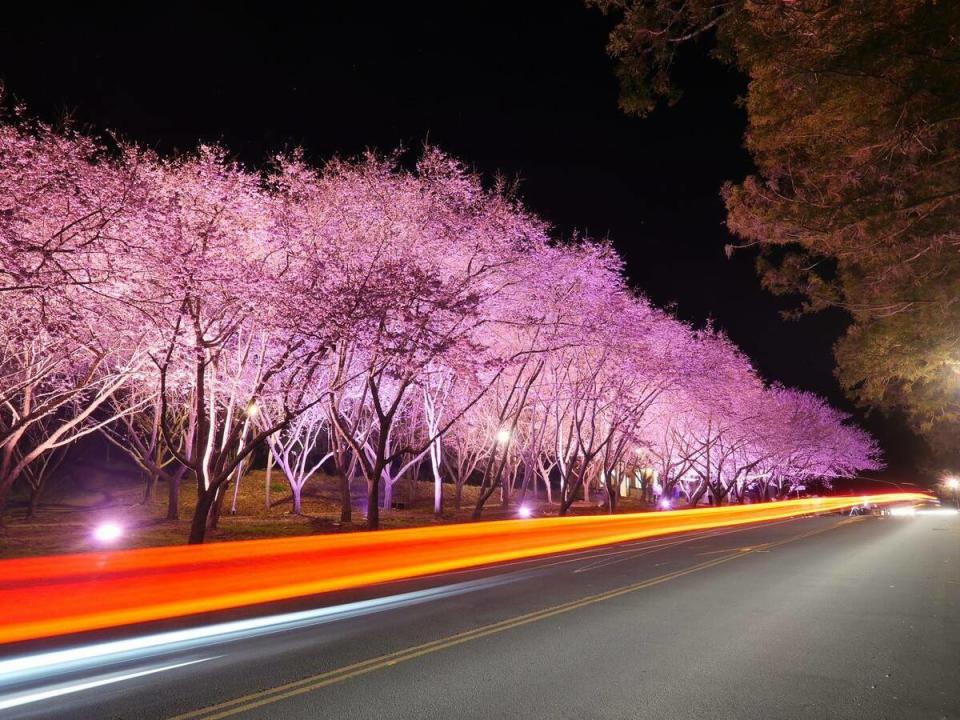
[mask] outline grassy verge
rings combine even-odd
[[[80,552],[101,549],[92,538],[92,529],[105,520],[117,521],[126,529],[123,538],[110,547],[148,547],[185,543],[197,490],[189,483],[182,484],[179,521],[165,520],[167,487],[159,484],[151,498],[144,502],[143,484],[136,471],[119,465],[76,469],[69,481],[58,484],[45,496],[32,520],[25,519],[25,502],[14,497],[0,530],[0,558]],[[208,542],[357,531],[365,529],[365,489],[360,482],[353,487],[353,518],[350,524],[341,524],[337,478],[322,474],[311,479],[303,490],[302,515],[293,515],[291,493],[281,472],[272,472],[269,508],[266,503],[265,471],[256,469],[243,476],[236,495],[236,513],[231,513],[235,490],[230,487],[219,528],[208,533]],[[465,486],[461,511],[453,509],[453,485],[444,485],[444,512],[438,517],[433,512],[433,484],[401,482],[394,489],[394,500],[404,503],[403,509],[381,510],[381,526],[385,529],[469,521],[477,493],[476,487]],[[485,506],[483,519],[515,518],[516,507],[502,508],[497,494]],[[531,508],[533,515],[555,515],[558,507],[528,493],[524,504]],[[604,512],[596,503],[577,503],[576,514]],[[642,509],[635,499],[620,499],[619,512]]]

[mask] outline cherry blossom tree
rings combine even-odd
[[[362,368],[364,392],[373,411],[373,431],[364,433],[363,444],[331,401],[330,416],[337,432],[352,449],[368,486],[367,515],[370,528],[378,527],[381,482],[396,460],[415,458],[430,448],[477,398],[468,398],[455,414],[445,413],[445,421],[434,417],[434,430],[420,443],[394,445],[394,424],[403,414],[408,396],[440,363],[458,374],[471,374],[483,358],[485,349],[476,339],[512,282],[510,272],[528,244],[542,242],[542,225],[528,217],[501,190],[485,191],[477,178],[441,154],[428,149],[414,174],[401,172],[392,163],[370,158],[359,164],[333,163],[322,180],[329,192],[324,200],[336,219],[322,226],[324,231],[336,233],[336,243],[341,249],[333,259],[338,277],[347,279],[351,297],[360,297],[367,316],[344,334],[335,386],[349,381],[352,367]]]
[[[634,292],[625,281],[622,261],[609,245],[580,239],[554,244],[544,223],[526,211],[502,183],[487,188],[475,174],[435,149],[427,148],[413,170],[403,170],[397,156],[336,160],[316,170],[297,152],[278,158],[261,173],[242,167],[218,147],[169,158],[121,142],[107,146],[80,135],[18,120],[0,127],[0,509],[15,482],[27,482],[36,499],[53,466],[75,439],[100,430],[144,471],[146,500],[158,481],[169,483],[168,516],[176,519],[182,478],[197,484],[189,541],[201,542],[216,523],[232,483],[235,507],[239,484],[257,449],[266,445],[290,483],[294,513],[302,512],[302,488],[330,460],[339,476],[342,522],[351,522],[352,479],[365,481],[367,525],[378,528],[381,508],[389,512],[397,482],[415,483],[430,468],[434,513],[442,512],[445,480],[454,482],[454,505],[459,509],[465,483],[478,482],[475,519],[498,490],[503,508],[543,486],[549,503],[558,478],[560,515],[601,490],[612,513],[622,485],[641,478],[647,493],[717,503],[780,494],[812,480],[824,481],[880,466],[878,447],[843,415],[815,396],[763,382],[745,356],[720,332],[691,329]]]
[[[305,300],[317,300],[299,274],[308,270],[290,237],[283,204],[270,195],[261,179],[228,160],[219,149],[202,147],[198,154],[164,162],[147,156],[140,160],[151,165],[147,209],[128,230],[141,241],[130,262],[135,265],[130,301],[153,321],[152,358],[159,375],[161,407],[160,429],[169,450],[190,472],[197,484],[197,499],[189,541],[202,543],[208,525],[215,525],[229,483],[250,454],[320,398],[312,385],[329,346],[318,338],[324,333],[320,326],[298,322]],[[176,398],[188,398],[188,427],[193,427],[191,448],[181,451],[172,406]],[[269,397],[271,407],[279,407],[273,426],[264,427],[254,422],[261,399]],[[187,392],[176,384],[186,382]]]
[[[46,126],[19,120],[0,127],[0,428],[0,511],[12,486],[33,462],[116,419],[108,401],[141,370],[147,359],[141,331],[128,308],[113,301],[123,283],[115,262],[123,253],[114,236],[125,217],[139,207],[139,170],[115,159],[102,145],[73,131],[56,132]]]
[[[311,479],[334,454],[332,450],[327,450],[324,440],[328,431],[328,419],[322,407],[315,405],[292,420],[284,427],[272,434],[267,440],[276,462],[285,475],[291,490],[294,514],[302,514],[302,492],[306,482]],[[266,426],[273,427],[276,423],[267,412],[260,410]]]

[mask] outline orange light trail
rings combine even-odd
[[[839,511],[869,502],[874,505],[930,499],[921,493],[891,493],[878,495],[800,499],[751,505],[635,514],[513,520],[348,534],[231,542],[197,546],[177,546],[7,560],[0,563],[0,644],[178,617],[353,588],[431,574],[669,534],[783,519],[806,514]]]

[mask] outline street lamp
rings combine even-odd
[[[505,444],[509,442],[511,435],[510,430],[506,428],[503,428],[498,431],[496,435],[496,439],[499,444]]]

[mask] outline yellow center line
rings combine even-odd
[[[355,663],[265,690],[252,693],[215,705],[174,716],[168,720],[219,720],[338,683],[451,647],[542,620],[648,588],[740,558],[829,531],[861,519],[851,518],[825,528],[821,528],[778,541],[741,549],[735,549],[731,554],[619,588],[561,604],[409,648]]]

